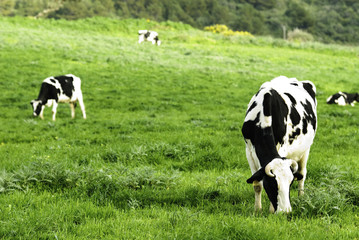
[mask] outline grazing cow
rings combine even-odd
[[[350,93],[343,92],[339,92],[331,96],[327,99],[327,104],[337,104],[341,106],[349,105],[354,106],[355,102],[359,102],[359,94],[357,93],[350,94]]]
[[[83,118],[86,119],[85,106],[84,107],[83,97],[81,89],[81,82],[80,78],[70,74],[62,76],[52,77],[46,78],[42,83],[41,87],[40,92],[37,99],[30,102],[33,108],[33,116],[40,116],[41,119],[43,119],[43,113],[45,105],[49,107],[52,106],[52,120],[55,121],[56,114],[58,103],[63,102],[70,103],[71,111],[71,115],[73,119],[75,116],[75,104],[78,100],[83,116]]]
[[[263,185],[271,203],[270,208],[270,212],[291,212],[290,195],[290,186],[295,179],[298,180],[299,195],[303,194],[306,175],[306,166],[310,148],[314,138],[317,126],[316,104],[316,89],[313,83],[309,81],[298,81],[297,79],[280,76],[269,82],[264,83],[256,94],[252,98],[249,103],[242,129],[242,133],[246,144],[246,156],[251,169],[252,175],[247,181],[247,183],[253,183],[255,194],[255,210],[261,210],[261,193]]]
[[[158,33],[153,31],[145,30],[139,30],[138,32],[139,36],[139,40],[138,42],[140,43],[146,40],[152,42],[152,44],[158,44],[156,45],[160,46],[161,42],[158,37]]]

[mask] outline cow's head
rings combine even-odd
[[[33,116],[35,116],[35,117],[39,115],[41,112],[43,105],[44,105],[42,101],[40,100],[33,100],[29,103],[32,105],[33,111]]]
[[[298,165],[296,161],[288,159],[275,158],[268,164],[263,168],[260,169],[250,177],[247,181],[247,183],[252,183],[255,181],[263,181],[263,185],[266,192],[274,208],[274,212],[291,212],[292,210],[290,202],[290,186],[296,177],[298,181],[304,177],[301,174],[297,173]]]

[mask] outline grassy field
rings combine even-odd
[[[359,161],[358,157],[359,135],[359,107],[343,107],[327,105],[325,101],[328,96],[338,91],[359,92],[359,48],[309,43],[292,43],[264,37],[226,37],[196,30],[187,25],[170,22],[159,23],[143,20],[114,20],[99,18],[74,21],[37,20],[26,18],[0,18],[0,239],[359,239]],[[263,195],[264,211],[260,214],[254,214],[254,195],[252,186],[245,182],[251,175],[245,155],[245,145],[240,131],[249,99],[257,92],[262,83],[280,75],[313,81],[317,88],[318,112],[318,131],[310,154],[305,196],[298,198],[295,183],[291,190],[293,213],[286,215],[268,214],[269,200]],[[88,120],[83,120],[79,108],[75,119],[71,119],[69,105],[59,105],[56,122],[51,121],[51,108],[45,109],[45,121],[32,117],[31,100],[36,98],[44,77],[73,73],[81,78]],[[150,29],[158,31],[163,44],[159,47],[147,43],[137,44],[138,29]]]

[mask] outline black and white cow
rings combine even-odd
[[[140,43],[146,40],[152,42],[152,44],[158,44],[156,45],[160,46],[161,42],[158,37],[158,33],[154,31],[144,30],[139,30],[138,32],[139,36],[139,40],[138,42]]]
[[[246,156],[251,169],[252,175],[247,181],[247,183],[253,183],[255,194],[255,210],[261,210],[261,193],[263,185],[271,203],[270,212],[291,212],[290,195],[290,186],[295,179],[298,180],[299,195],[302,195],[304,190],[304,182],[306,178],[306,166],[310,148],[313,142],[317,126],[316,101],[315,95],[316,89],[313,83],[309,81],[298,81],[297,79],[280,76],[262,85],[256,95],[253,96],[249,103],[242,129],[242,133],[246,143]]]
[[[61,76],[53,77],[49,77],[43,80],[41,87],[40,92],[37,99],[30,101],[33,108],[33,116],[40,116],[41,119],[43,119],[43,113],[45,106],[52,107],[52,120],[55,121],[56,114],[58,103],[64,102],[66,103],[70,103],[71,111],[71,115],[73,119],[75,116],[75,104],[78,100],[83,116],[83,118],[86,119],[85,106],[84,107],[83,97],[81,89],[81,82],[80,78],[70,74]]]
[[[327,99],[327,104],[337,104],[341,106],[349,105],[354,106],[355,102],[359,102],[359,94],[357,93],[352,93],[352,94],[344,92],[339,92],[331,96]]]

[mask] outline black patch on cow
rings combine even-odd
[[[292,104],[292,105],[296,105],[297,103],[296,99],[289,93],[284,93],[290,100]]]
[[[299,124],[301,119],[299,114],[295,106],[293,104],[291,107],[290,118],[292,122],[293,126],[293,127]]]
[[[51,77],[50,81],[55,84],[56,84],[56,80],[52,78]]]
[[[278,207],[278,184],[276,179],[274,178],[276,177],[270,177],[266,175],[263,178],[263,185],[268,197],[272,204],[275,210],[276,211]]]
[[[303,134],[307,134],[308,130],[308,122],[306,121],[301,121],[303,122],[302,127],[303,131],[302,129],[303,133]]]
[[[298,86],[298,84],[296,83],[290,83],[291,85]]]
[[[304,177],[301,173],[297,172],[293,174],[294,176],[294,180],[292,181],[296,180],[298,181],[302,179],[304,178],[302,177]]]
[[[296,100],[291,94],[287,93],[284,94],[289,98],[291,103],[290,118],[293,125],[294,126],[298,125],[299,124],[301,119],[299,114],[296,108],[297,101]]]
[[[271,116],[272,110],[272,98],[270,93],[266,93],[264,96],[263,101],[263,112],[264,116]]]
[[[298,136],[301,134],[301,131],[298,127],[296,130],[289,135],[289,143],[292,144],[293,142],[297,137]]]
[[[306,102],[301,104],[303,105],[305,112],[304,110],[304,115],[302,120],[303,122],[303,133],[305,134],[307,133],[307,129],[308,125],[312,125],[315,132],[316,128],[316,126],[317,120],[312,106],[308,100],[306,100]],[[304,123],[305,122],[307,123]]]
[[[150,36],[150,31],[147,31],[144,35],[146,39]]]
[[[328,101],[327,100],[327,104],[335,104],[335,99],[336,101],[339,97],[343,96],[339,93],[335,93],[337,94],[332,95]]]
[[[44,82],[43,82],[41,86],[40,92],[37,100],[41,100],[43,105],[45,105],[47,102],[47,100],[52,99],[56,100],[57,103],[58,99],[58,95],[60,94],[60,90],[58,89],[54,86],[48,83]]]
[[[256,132],[261,129],[255,124],[259,122],[259,116],[260,116],[259,112],[254,120],[250,120],[245,122],[244,123],[242,127],[242,134],[245,139],[249,139],[253,142],[254,141],[256,141]]]
[[[250,107],[248,109],[246,113],[246,117],[248,113],[257,106],[257,104],[255,100]]]
[[[275,143],[275,147],[279,142],[282,146],[283,142],[284,144],[283,139],[286,133],[286,119],[288,115],[289,110],[283,98],[276,91],[272,89],[271,91],[270,89],[271,94],[271,98],[267,99],[267,101],[264,97],[264,100],[263,105],[270,105],[270,107],[266,106],[267,109],[270,109],[270,112],[268,116],[272,116],[272,125],[271,130],[274,137]]]
[[[69,76],[58,76],[54,78],[57,80],[58,80],[61,86],[63,93],[70,98],[71,98],[74,90],[73,79],[73,77]]]
[[[303,87],[308,93],[312,98],[314,101],[315,103],[316,101],[315,96],[315,92],[313,88],[313,85],[307,82],[303,82]]]

